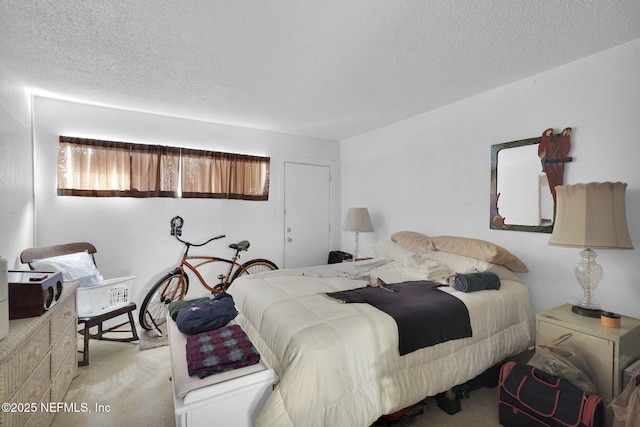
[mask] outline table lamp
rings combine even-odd
[[[370,216],[367,208],[349,208],[345,219],[342,228],[343,231],[350,231],[355,232],[355,244],[354,261],[356,261],[358,257],[359,247],[359,232],[373,232],[374,230]]]
[[[601,317],[601,307],[593,298],[594,291],[603,277],[603,269],[596,261],[597,254],[593,249],[634,249],[627,228],[625,205],[625,191],[628,184],[619,182],[597,183],[556,186],[557,202],[555,221],[548,245],[585,248],[580,254],[582,258],[575,269],[576,278],[584,290],[584,298],[571,308],[574,313],[591,317]]]

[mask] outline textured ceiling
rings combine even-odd
[[[189,118],[338,140],[357,135],[440,107],[544,71],[640,37],[640,1],[636,0],[326,0],[124,0],[2,0],[0,4],[0,62],[14,78],[31,88],[65,98]]]

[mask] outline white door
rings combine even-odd
[[[330,206],[330,167],[325,165],[285,162],[285,183],[284,196],[285,214],[284,245],[285,249],[284,258],[285,268],[291,268],[314,265],[327,264],[330,245]]]

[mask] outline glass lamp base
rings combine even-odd
[[[595,301],[594,292],[603,277],[603,268],[596,262],[597,254],[594,250],[587,248],[580,253],[581,259],[575,268],[574,272],[577,279],[584,291],[584,297],[573,307],[579,307],[582,312],[594,314],[590,317],[600,317],[601,306]]]

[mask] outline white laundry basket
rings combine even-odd
[[[118,308],[129,304],[131,296],[131,292],[136,276],[123,277],[104,280],[102,285],[77,289],[77,309],[79,317],[95,316],[112,311]]]

